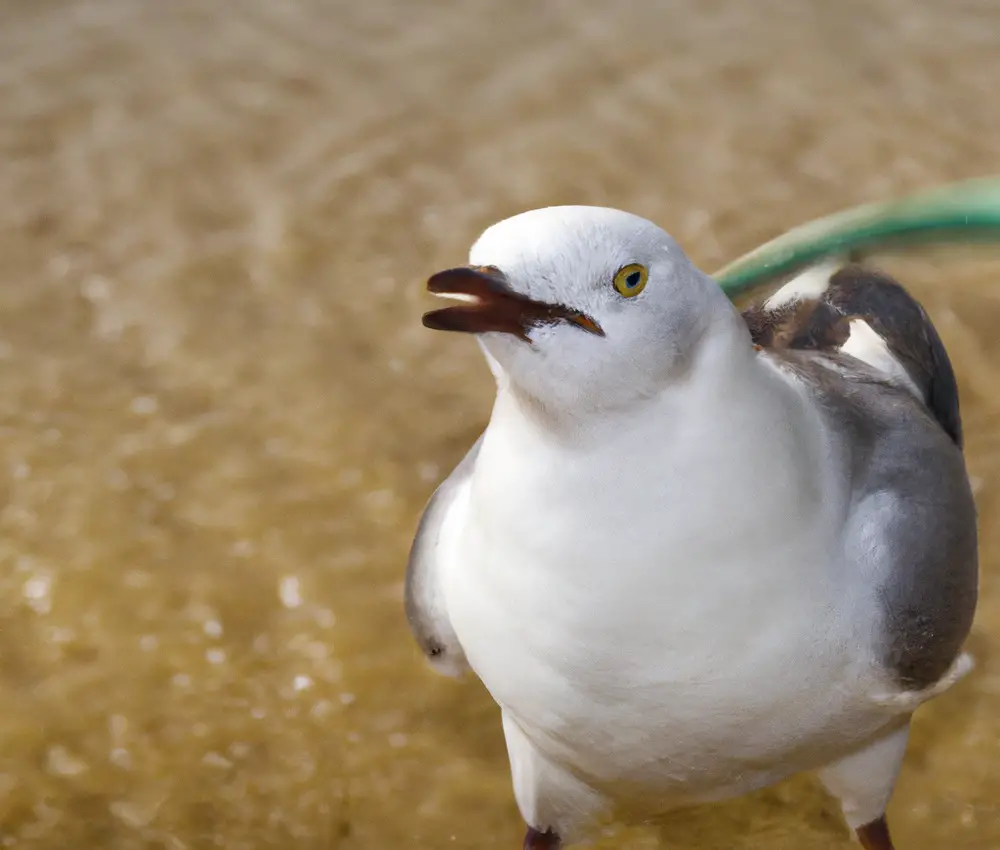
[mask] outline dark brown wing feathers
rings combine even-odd
[[[879,335],[922,393],[926,404],[942,427],[960,448],[963,442],[957,383],[947,352],[926,311],[897,281],[887,275],[855,264],[843,267],[831,276],[828,287],[818,298],[805,298],[770,309],[763,303],[750,306],[743,314],[755,344],[764,348],[837,351],[850,335],[852,319],[862,319]]]

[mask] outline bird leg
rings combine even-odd
[[[857,829],[857,836],[864,850],[894,850],[885,816]],[[561,844],[558,836],[551,831],[540,832],[529,826],[523,844],[523,850],[559,850]]]
[[[864,850],[894,850],[885,816],[884,815],[875,821],[860,827],[856,831],[857,836]]]
[[[523,846],[523,850],[559,850],[561,843],[559,837],[549,829],[544,832],[540,832],[533,828],[529,827],[525,836]]]

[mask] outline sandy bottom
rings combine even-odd
[[[401,616],[401,584],[406,550],[423,500],[483,427],[492,397],[489,375],[472,341],[423,330],[424,278],[464,259],[467,246],[485,224],[526,208],[569,201],[620,206],[660,221],[707,270],[812,216],[941,182],[1000,170],[1000,6],[993,0],[759,0],[511,2],[252,0],[222,5],[193,0],[5,0],[0,8],[0,629],[0,847],[285,849],[516,848],[521,838],[496,710],[478,684],[439,680],[424,667]],[[886,259],[928,304],[961,372],[970,466],[978,487],[983,547],[982,603],[971,644],[980,666],[953,691],[922,711],[891,813],[901,850],[986,850],[1000,845],[1000,394],[995,390],[1000,339],[1000,249]],[[804,778],[746,800],[677,815],[663,827],[626,830],[600,847],[831,850],[851,846],[832,803]]]

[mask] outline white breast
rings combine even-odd
[[[844,483],[825,475],[832,450],[807,403],[764,366],[753,373],[760,386],[705,387],[689,390],[679,417],[676,401],[622,441],[584,450],[548,443],[514,416],[494,415],[473,480],[468,514],[444,571],[447,608],[471,665],[501,706],[547,756],[598,780],[705,796],[735,784],[736,792],[774,779],[772,770],[829,743],[823,730],[842,724],[858,702],[856,691],[823,683],[860,681],[845,647],[856,620],[838,565],[837,533],[846,495]]]

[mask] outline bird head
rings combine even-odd
[[[731,311],[731,304],[713,280],[698,270],[668,233],[646,219],[621,211],[602,207],[566,206],[530,210],[486,228],[470,250],[469,265],[436,273],[428,281],[429,292],[460,301],[457,305],[427,313],[422,320],[428,328],[476,334],[498,379],[547,406],[573,406],[576,410],[620,405],[655,394],[679,374],[720,304]]]

